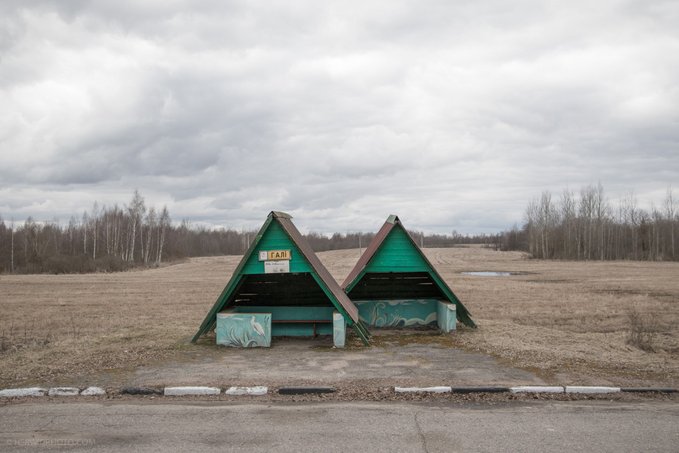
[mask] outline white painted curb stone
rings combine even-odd
[[[511,393],[564,393],[564,387],[560,386],[520,386],[516,387],[510,387]]]
[[[47,389],[43,388],[35,388],[24,388],[6,389],[0,390],[0,397],[25,397],[30,396],[32,397],[43,396],[47,393]]]
[[[264,386],[244,387],[237,387],[233,386],[228,389],[225,392],[226,395],[248,395],[259,396],[266,395],[268,391],[268,387]]]
[[[431,393],[448,393],[452,391],[452,388],[449,386],[436,386],[434,387],[394,387],[394,391],[397,393],[414,393],[418,392]]]
[[[566,386],[566,393],[573,393],[592,394],[613,393],[617,393],[622,390],[618,387],[591,386]]]
[[[48,396],[77,396],[80,392],[79,388],[73,387],[55,387],[49,389]]]
[[[221,393],[221,389],[214,387],[164,387],[164,396],[176,396],[199,395],[217,395]]]
[[[79,394],[82,396],[97,396],[104,395],[107,393],[106,392],[103,388],[99,387],[94,387],[90,386],[92,387],[88,387]]]

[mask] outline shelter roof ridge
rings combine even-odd
[[[290,219],[294,218],[289,214],[281,211],[271,211],[270,216],[272,216],[274,218],[281,218]]]

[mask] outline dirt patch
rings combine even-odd
[[[541,261],[528,259],[524,254],[471,247],[439,249],[425,249],[426,254],[472,314],[480,329],[460,328],[454,336],[425,335],[411,336],[374,335],[375,346],[366,349],[351,340],[346,352],[375,351],[394,351],[405,345],[424,348],[428,347],[491,355],[498,364],[522,368],[546,382],[562,384],[660,385],[679,386],[679,273],[678,263]],[[208,338],[195,345],[187,343],[228,280],[241,257],[196,258],[174,266],[113,274],[0,276],[0,386],[41,385],[65,385],[91,378],[113,383],[134,377],[138,370],[176,363],[177,368],[218,361],[225,356],[225,350],[215,346]],[[655,337],[654,352],[646,352],[627,344],[630,306],[658,319],[659,331]],[[338,281],[342,281],[359,257],[359,250],[342,250],[318,254]],[[459,274],[468,269],[507,271],[520,274],[499,278],[481,278]],[[310,341],[305,351],[334,352],[326,343]],[[414,368],[405,361],[402,370]],[[276,344],[270,353],[277,354]]]

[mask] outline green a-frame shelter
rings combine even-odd
[[[360,317],[366,324],[381,327],[394,327],[413,324],[429,324],[437,322],[445,332],[455,329],[455,319],[470,327],[476,327],[468,311],[437,271],[408,233],[397,216],[391,214],[375,236],[341,286],[359,310]]]
[[[333,334],[337,342],[337,335],[341,335],[341,346],[344,341],[344,328],[348,326],[353,328],[364,344],[368,344],[369,333],[360,320],[358,310],[315,254],[308,243],[294,225],[291,216],[282,212],[272,211],[268,217],[193,338],[192,343],[217,325],[217,341],[232,346],[269,346],[270,336],[308,336],[318,334]],[[220,326],[223,317],[225,325]],[[338,329],[338,321],[342,322]]]

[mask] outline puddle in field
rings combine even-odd
[[[478,276],[487,277],[506,276],[510,276],[515,274],[511,272],[506,272],[484,271],[475,271],[473,272],[461,272],[461,274],[465,275]]]

